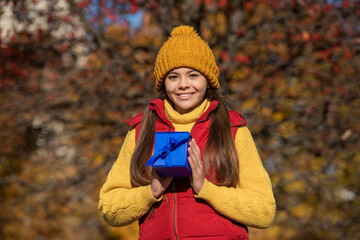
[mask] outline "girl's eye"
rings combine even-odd
[[[199,76],[199,75],[195,73],[191,73],[193,74],[190,74],[190,78],[195,78]]]
[[[173,80],[177,78],[177,76],[175,75],[169,75],[167,78],[171,80]]]

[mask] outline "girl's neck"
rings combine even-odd
[[[204,99],[204,100],[198,107],[187,113],[183,114],[181,114],[174,109],[170,100],[166,99],[164,100],[165,112],[168,118],[172,123],[181,124],[185,124],[193,122],[195,122],[209,106],[211,101],[208,99]]]

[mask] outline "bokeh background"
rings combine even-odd
[[[221,92],[230,98],[234,108],[243,114],[254,137],[264,165],[270,174],[277,203],[277,214],[273,225],[267,230],[250,229],[250,239],[360,239],[360,121],[360,1],[258,0],[181,0],[22,0],[18,1],[0,0],[0,240],[31,239],[54,239],[85,240],[136,239],[138,232],[137,223],[121,228],[110,227],[104,222],[97,209],[99,190],[116,158],[128,128],[124,121],[144,109],[148,101],[156,96],[152,73],[157,52],[173,27],[183,24],[192,25],[212,48],[221,71]]]

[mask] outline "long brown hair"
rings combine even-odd
[[[209,89],[207,94],[209,99],[218,101],[218,107],[210,114],[211,121],[208,138],[204,152],[205,173],[209,173],[212,181],[215,173],[215,184],[218,185],[231,187],[235,187],[239,178],[239,168],[237,152],[231,130],[231,126],[227,106],[228,106],[227,102],[223,96],[219,94],[217,90]]]
[[[205,97],[211,100],[218,100],[218,106],[212,112],[210,116],[211,121],[208,138],[204,152],[205,172],[206,173],[210,172],[211,180],[214,180],[216,185],[235,187],[238,181],[239,175],[238,159],[234,141],[231,133],[231,129],[227,105],[228,105],[224,97],[218,93],[215,89],[209,88]],[[143,186],[149,184],[150,180],[150,175],[149,168],[145,167],[146,163],[151,156],[154,138],[155,124],[155,113],[148,108],[147,108],[144,113],[141,129],[131,160],[130,167],[131,182],[133,186]],[[161,90],[159,96],[161,99],[165,99],[165,91]],[[216,178],[214,179],[213,178],[215,174]]]

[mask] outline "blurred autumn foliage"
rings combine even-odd
[[[2,0],[0,4],[0,197],[2,208],[0,215],[0,239],[137,239],[137,224],[119,228],[108,227],[97,211],[98,192],[116,158],[127,130],[125,120],[143,109],[148,101],[156,96],[152,73],[157,52],[173,27],[182,24],[194,26],[214,50],[221,73],[222,93],[228,96],[236,109],[244,115],[253,134],[265,166],[271,176],[277,203],[277,214],[273,226],[266,230],[250,229],[251,239],[359,239],[360,205],[360,84],[360,5],[358,1],[321,1],[293,0],[289,1],[199,0],[176,1],[154,0],[34,0],[18,1]],[[134,27],[133,19],[142,21],[140,26]]]

